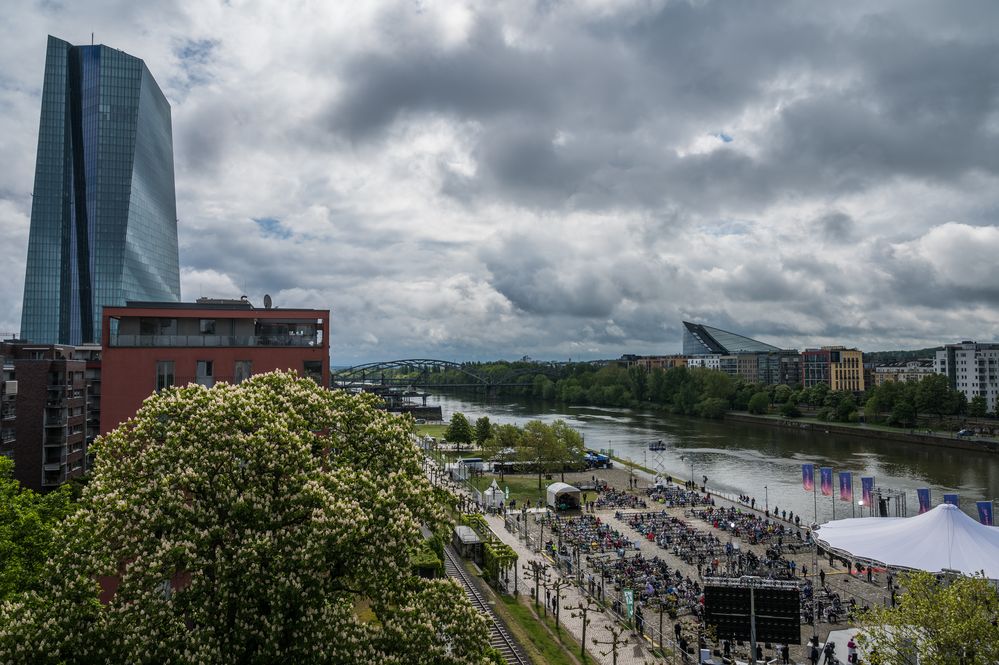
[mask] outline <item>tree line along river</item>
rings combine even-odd
[[[441,393],[428,397],[428,406],[440,406],[446,422],[454,412],[463,412],[473,424],[479,416],[488,416],[493,423],[523,424],[534,418],[548,423],[561,418],[581,433],[589,449],[613,449],[613,455],[688,481],[692,474],[699,485],[705,475],[710,489],[728,494],[754,496],[758,505],[792,511],[807,524],[817,511],[818,523],[837,518],[860,516],[860,477],[873,476],[878,487],[905,491],[907,515],[918,514],[917,488],[929,487],[933,506],[943,502],[943,493],[958,493],[962,510],[978,519],[975,501],[999,499],[999,454],[892,441],[884,441],[810,431],[683,417],[636,409],[559,405],[500,397],[492,399],[467,394]],[[819,483],[818,466],[834,468],[833,496],[816,496],[802,489],[801,464],[815,463],[815,485]],[[839,501],[838,472],[853,471],[855,503]],[[661,439],[666,445],[665,451],[650,451],[647,444]],[[896,513],[893,500],[889,514]]]

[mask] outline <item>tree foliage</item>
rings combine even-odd
[[[770,401],[768,392],[759,391],[755,393],[750,399],[748,403],[748,411],[752,414],[766,414],[768,411]]]
[[[71,489],[67,484],[44,495],[22,488],[13,477],[13,461],[0,455],[0,601],[13,598],[16,594],[37,588],[46,569],[46,560],[52,549],[53,539],[61,521],[72,512],[74,505],[71,501]]]
[[[999,661],[999,628],[996,623],[999,609],[999,595],[989,581],[981,577],[960,577],[948,583],[941,582],[929,573],[917,572],[902,576],[901,583],[905,591],[896,607],[875,607],[862,614],[859,623],[862,630],[861,645],[868,654],[867,662],[877,665],[886,665],[909,661],[908,656],[915,650],[920,662],[944,665],[961,665],[992,664]]]
[[[492,426],[488,416],[481,416],[476,421],[474,434],[476,443],[481,447],[491,436]]]
[[[459,448],[463,444],[470,444],[473,439],[473,430],[466,416],[460,412],[455,412],[452,416],[444,436],[446,440],[452,443],[458,444]]]
[[[256,375],[242,384],[171,388],[148,398],[137,415],[95,443],[96,463],[91,483],[56,538],[40,588],[0,605],[0,663],[132,662],[137,663],[480,663],[486,658],[486,625],[454,581],[422,579],[412,574],[411,557],[421,543],[421,524],[437,531],[444,518],[420,466],[419,452],[410,437],[410,421],[381,411],[371,396],[327,391],[290,373]],[[369,604],[376,620],[362,620],[355,607]],[[107,603],[97,600],[102,579]]]

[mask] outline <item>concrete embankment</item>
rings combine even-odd
[[[877,440],[890,441],[897,441],[929,446],[966,450],[999,452],[999,442],[985,439],[960,439],[951,434],[925,434],[910,430],[895,431],[852,426],[833,423],[759,416],[745,413],[728,413],[724,416],[726,421],[789,429],[797,429]]]

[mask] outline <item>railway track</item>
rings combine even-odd
[[[458,557],[449,545],[444,547],[444,568],[447,575],[455,579],[461,584],[474,607],[487,616],[490,621],[490,645],[500,653],[508,665],[532,665],[531,661],[523,653],[473,582],[461,563]]]

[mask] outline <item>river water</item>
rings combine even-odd
[[[817,515],[819,524],[835,518],[869,515],[855,504],[839,501],[838,471],[853,471],[855,500],[861,499],[860,476],[873,476],[878,487],[904,491],[908,516],[918,514],[917,488],[929,487],[933,506],[943,502],[943,493],[958,493],[962,510],[978,519],[975,501],[999,498],[999,455],[961,450],[740,423],[724,423],[632,409],[558,405],[500,398],[489,400],[468,395],[440,394],[428,397],[428,405],[441,405],[445,421],[458,410],[472,421],[485,414],[494,423],[523,424],[535,418],[547,422],[562,418],[581,433],[589,449],[613,449],[613,454],[677,478],[690,480],[692,473],[698,483],[707,475],[709,488],[731,494],[755,496],[758,505],[792,511],[808,523]],[[802,489],[801,464],[815,463],[815,485],[819,484],[818,466],[828,466],[834,469],[833,496],[815,495]],[[660,439],[669,445],[665,452],[648,451],[648,443]],[[895,501],[891,501],[889,512],[895,514]]]

